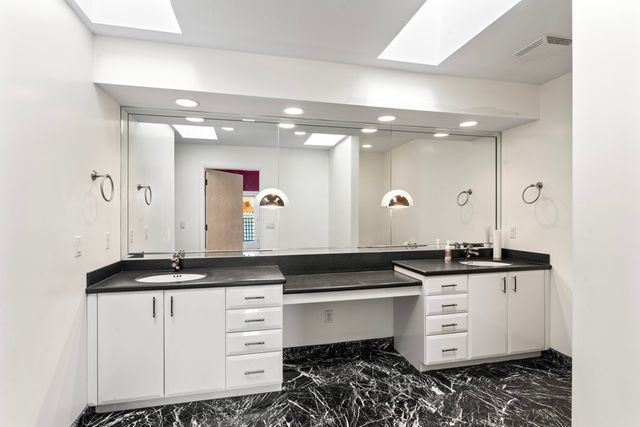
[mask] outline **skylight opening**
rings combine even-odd
[[[92,23],[97,24],[153,31],[182,34],[182,32],[170,0],[73,0]]]
[[[380,59],[437,66],[520,2],[522,0],[427,0],[378,57]]]

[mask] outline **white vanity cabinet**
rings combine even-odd
[[[545,346],[545,271],[532,271],[508,273],[508,354],[513,354],[543,350]]]
[[[97,346],[91,353],[97,355],[97,404],[106,404],[163,397],[164,389],[163,367],[164,363],[163,346],[163,291],[150,291],[149,292],[107,293],[95,295],[97,299],[97,336],[93,340]]]
[[[469,275],[469,326],[471,333],[469,348],[470,358],[476,359],[478,358],[499,356],[507,354],[508,315],[507,308],[508,302],[507,273],[497,273],[495,274],[479,274]]]

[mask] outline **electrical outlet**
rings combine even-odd
[[[105,250],[109,250],[110,248],[110,234],[109,232],[105,232],[105,241],[104,239],[105,246]]]
[[[144,229],[144,239],[147,240],[149,239],[149,230],[148,226],[145,226]]]
[[[509,236],[510,239],[516,239],[517,233],[517,227],[514,225],[510,227],[508,236]]]
[[[75,257],[79,257],[82,256],[82,237],[81,235],[78,235],[74,236],[74,247]]]
[[[333,314],[333,310],[325,310],[324,313],[324,323],[327,324],[332,324],[334,319]]]

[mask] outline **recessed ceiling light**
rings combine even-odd
[[[291,115],[300,115],[304,113],[303,109],[302,109],[298,107],[289,107],[284,110],[284,113]]]
[[[205,119],[200,117],[186,117],[185,119],[188,121],[197,123],[201,123],[204,122]]]
[[[377,129],[373,128],[363,128],[362,131],[364,133],[373,133],[377,132]]]
[[[437,138],[441,138],[449,136],[449,134],[448,133],[438,132],[440,133],[435,133],[433,136]]]
[[[221,129],[225,131],[226,131],[230,132],[236,130],[232,127],[222,127]]]
[[[396,117],[391,115],[385,115],[378,117],[378,121],[383,122],[390,122],[396,120]]]
[[[189,139],[197,139],[218,140],[217,135],[214,128],[209,126],[178,125],[173,125],[174,129],[180,134],[182,138]]]
[[[281,128],[286,129],[291,129],[295,127],[295,124],[291,123],[280,123],[277,125]]]
[[[255,122],[255,119],[245,118],[243,118],[242,121],[247,122]]]
[[[314,133],[307,139],[304,145],[324,146],[333,146],[345,138],[345,135],[344,135]]]
[[[297,131],[296,130],[295,135],[300,136],[306,135],[306,132],[304,131]]]
[[[373,148],[372,147],[372,145],[370,144],[363,144],[361,147],[365,149]]]
[[[178,105],[182,107],[196,107],[200,104],[197,101],[189,99],[176,99],[175,102]]]
[[[466,121],[459,124],[460,127],[472,127],[477,125],[479,123],[476,121]]]

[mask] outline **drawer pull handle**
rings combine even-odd
[[[264,341],[261,341],[257,342],[248,342],[244,344],[245,346],[260,345],[264,345],[265,343]]]
[[[454,347],[455,348],[443,349],[442,348],[442,353],[453,352],[457,351],[458,349]]]
[[[506,288],[507,286],[506,281],[507,281],[506,277],[504,277],[502,278],[503,282],[503,293],[506,293]]]
[[[452,304],[442,304],[441,307],[444,308],[457,307],[458,304],[454,303]]]
[[[513,291],[516,292],[517,292],[517,276],[514,276],[514,286]]]
[[[261,370],[246,371],[245,370],[244,375],[248,375],[263,374],[265,371],[261,369]]]
[[[263,299],[266,297],[262,296],[248,296],[243,298],[246,300],[258,300]]]
[[[441,285],[442,288],[451,288],[459,286],[456,284],[449,284],[447,285]]]
[[[451,323],[449,324],[441,324],[442,328],[449,327],[455,327],[459,325],[456,323]]]
[[[152,315],[154,319],[156,316],[156,299],[154,296],[152,299]]]
[[[260,322],[264,322],[265,320],[264,318],[261,318],[257,319],[245,319],[244,322],[247,323]]]

